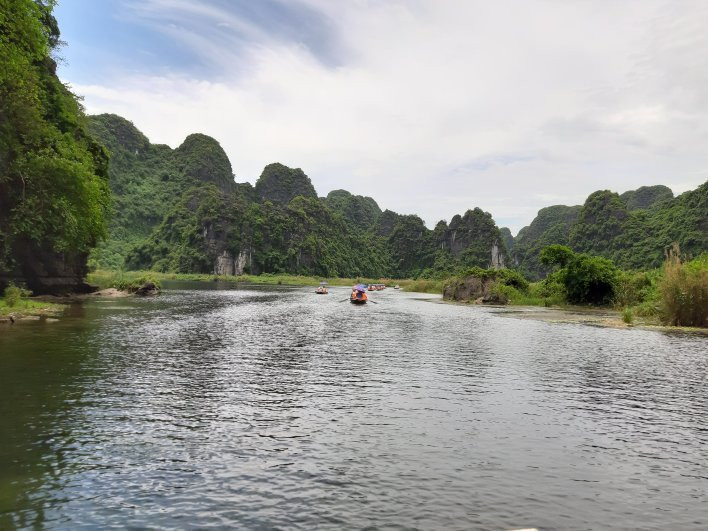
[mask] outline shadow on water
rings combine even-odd
[[[0,529],[44,527],[46,507],[52,503],[48,491],[60,492],[64,477],[71,472],[71,462],[64,458],[75,449],[76,440],[72,427],[84,399],[85,382],[97,377],[92,365],[98,351],[89,339],[94,323],[82,320],[83,312],[80,306],[72,306],[69,313],[73,317],[58,323],[35,322],[18,324],[11,329],[0,330],[0,385],[1,393],[0,432],[2,436],[0,447]]]

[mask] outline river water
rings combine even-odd
[[[349,305],[344,287],[318,297],[311,288],[183,286],[156,298],[91,301],[73,307],[63,320],[0,327],[0,528],[39,527],[66,529],[121,527],[153,528],[508,529],[533,526],[547,529],[708,529],[708,338],[701,336],[559,324],[503,317],[490,308],[440,304],[435,297],[388,290],[370,296],[377,304]]]

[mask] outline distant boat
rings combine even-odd
[[[397,283],[394,287],[395,290],[396,288],[396,290],[400,289],[400,287]]]
[[[352,292],[350,298],[350,302],[353,304],[365,304],[368,298],[366,292],[366,286],[359,284],[352,287]]]
[[[327,282],[321,282],[320,285],[315,291],[316,294],[328,294],[328,291]]]

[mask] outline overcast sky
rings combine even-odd
[[[597,188],[621,192],[644,185],[667,184],[676,194],[700,185],[708,175],[708,1],[597,1],[349,0],[60,0],[56,12],[65,45],[59,75],[83,98],[88,113],[114,112],[129,119],[154,142],[178,146],[189,133],[200,132],[216,137],[229,155],[237,181],[254,183],[265,165],[275,161],[305,170],[320,195],[339,188],[374,197],[382,208],[420,215],[429,226],[476,206],[492,213],[499,226],[509,226],[514,234],[533,219],[538,209],[553,204],[579,204]]]

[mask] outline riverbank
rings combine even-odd
[[[532,320],[552,323],[579,324],[604,328],[649,330],[667,332],[684,332],[702,334],[708,336],[708,329],[704,328],[662,325],[657,318],[634,318],[630,324],[623,319],[623,312],[607,308],[593,308],[573,306],[563,307],[555,307],[511,306],[498,306],[494,313],[501,316],[509,318]]]
[[[123,272],[99,270],[89,274],[86,281],[103,289],[116,286],[146,278],[161,281],[169,280],[202,282],[246,283],[268,285],[317,286],[322,282],[326,282],[331,286],[351,286],[358,283],[368,284],[377,283],[384,283],[391,288],[397,284],[403,289],[410,291],[419,291],[429,293],[441,293],[440,281],[418,281],[410,279],[372,278],[359,277],[355,278],[330,278],[311,276],[286,274],[236,275],[192,274],[164,273],[149,271],[127,271]],[[423,291],[419,288],[428,288]]]
[[[58,318],[64,311],[67,305],[41,300],[24,298],[19,300],[13,306],[8,306],[5,300],[0,299],[0,323],[10,323],[21,320],[28,320],[44,318]]]

